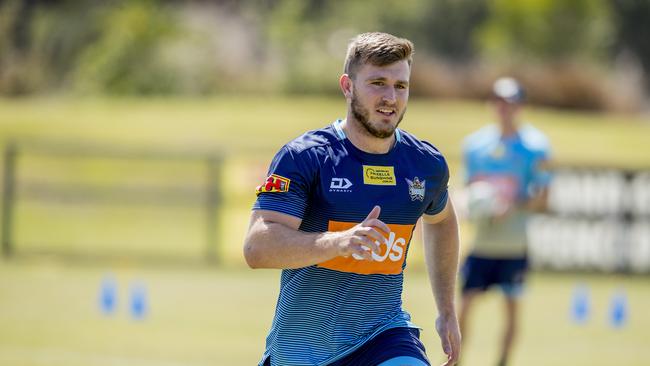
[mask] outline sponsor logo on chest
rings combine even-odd
[[[392,232],[385,236],[385,242],[378,243],[381,249],[380,253],[372,253],[373,261],[362,259],[355,255],[344,257],[340,256],[319,264],[316,266],[343,272],[347,272],[361,274],[400,274],[405,260],[414,225],[387,224]],[[351,228],[358,223],[350,222],[328,221],[328,231],[343,231]]]
[[[387,185],[396,186],[396,180],[393,166],[375,166],[363,165],[363,176],[364,184],[369,185]]]
[[[353,183],[347,178],[341,178],[335,177],[331,179],[329,190],[331,192],[344,192],[348,193],[353,191],[352,190],[348,188],[352,187]]]

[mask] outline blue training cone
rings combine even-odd
[[[141,320],[145,318],[148,312],[148,301],[146,287],[141,283],[132,283],[130,290],[130,312],[132,319],[137,320]]]
[[[102,280],[100,284],[100,288],[98,301],[100,310],[103,314],[107,315],[111,315],[116,312],[117,304],[117,281],[110,275],[106,275]]]
[[[577,324],[582,325],[588,321],[590,313],[590,292],[588,287],[583,284],[578,284],[574,290],[572,297],[570,313],[572,321]]]
[[[609,321],[610,325],[614,328],[622,328],[626,324],[628,316],[628,303],[626,294],[623,289],[618,289],[612,296],[610,301],[609,314]]]

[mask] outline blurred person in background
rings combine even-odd
[[[286,144],[272,160],[268,178],[258,189],[244,246],[244,257],[251,268],[282,268],[280,291],[274,318],[260,365],[346,365],[417,366],[430,365],[416,325],[402,306],[403,275],[409,243],[417,221],[422,217],[426,261],[438,311],[436,326],[447,359],[443,365],[455,365],[460,353],[460,333],[454,306],[454,297],[459,251],[458,227],[455,212],[447,190],[449,174],[445,159],[435,147],[398,128],[406,109],[408,98],[413,44],[409,41],[383,33],[365,33],[356,37],[349,45],[343,74],[338,82],[347,102],[347,117],[318,130],[308,132]]]
[[[505,297],[505,326],[500,348],[498,365],[503,366],[507,364],[512,347],[517,334],[519,306],[528,265],[527,255],[526,226],[527,217],[531,211],[545,210],[550,178],[548,170],[549,143],[544,134],[529,124],[522,124],[519,119],[519,113],[525,98],[524,90],[518,81],[512,78],[506,77],[497,80],[493,86],[492,104],[495,110],[498,123],[486,126],[466,137],[463,147],[463,158],[466,171],[465,180],[467,185],[468,215],[477,228],[472,248],[461,269],[462,285],[462,294],[459,320],[462,334],[467,334],[470,312],[477,297],[493,286],[498,286]]]

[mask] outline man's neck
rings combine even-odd
[[[348,113],[347,119],[342,122],[341,127],[347,137],[355,147],[367,153],[382,154],[389,152],[396,139],[395,134],[387,138],[379,138],[372,135],[367,131],[363,125]]]
[[[500,125],[501,133],[502,136],[507,138],[516,135],[518,130],[516,122],[514,120],[512,121],[501,121]]]

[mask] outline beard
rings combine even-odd
[[[393,126],[389,126],[389,128],[384,130],[379,129],[372,125],[369,119],[370,112],[367,108],[363,107],[356,96],[357,95],[353,95],[351,99],[351,105],[352,113],[355,119],[360,122],[369,134],[375,137],[384,139],[392,136],[395,130],[398,126],[402,120],[405,113],[406,109],[400,114],[397,123]]]

